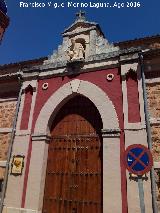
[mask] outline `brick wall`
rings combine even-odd
[[[10,141],[11,133],[1,133],[0,136],[0,161],[8,160],[7,159],[8,146]]]
[[[14,117],[16,108],[16,101],[5,101],[0,103],[0,161],[6,161],[7,159],[7,154],[10,141],[12,128],[13,124]],[[0,179],[3,179],[5,169],[4,167],[0,167]]]
[[[152,122],[151,121],[151,125],[152,143],[152,152],[154,160],[154,162],[160,162],[160,122],[158,121],[157,121],[160,117],[160,83],[153,83],[151,84],[147,84],[147,89],[148,105],[151,119],[156,120]],[[155,172],[156,176],[157,192],[157,198],[158,212],[160,212],[160,170],[156,168]]]
[[[149,84],[147,85],[147,89],[148,103],[150,112],[150,116],[155,118],[159,117],[160,119],[160,83],[155,83],[153,84]]]
[[[156,119],[160,118],[160,83],[155,83],[153,84],[147,84],[147,89],[148,103],[150,115],[150,117]],[[154,161],[160,161],[160,123],[154,123],[156,124],[152,124],[151,129],[152,137],[152,141],[153,153]]]
[[[151,125],[152,140],[152,145],[153,149],[152,147],[153,151],[154,161],[160,161],[160,125],[153,125],[152,127]]]
[[[13,121],[16,108],[16,101],[12,101],[10,102],[6,102],[0,103],[0,128],[11,128],[13,124]]]

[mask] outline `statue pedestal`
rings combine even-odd
[[[70,64],[74,64],[81,63],[85,61],[84,58],[79,58],[81,59],[76,59],[68,61],[67,64],[67,65]]]
[[[70,74],[74,74],[79,72],[83,66],[85,60],[83,59],[73,59],[75,60],[71,60],[67,62],[67,67],[68,71]]]

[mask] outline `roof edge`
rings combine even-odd
[[[160,34],[155,35],[149,36],[137,38],[129,40],[117,42],[114,42],[114,45],[117,46],[122,44],[126,44],[133,43],[139,41],[151,40],[152,39],[160,38]]]

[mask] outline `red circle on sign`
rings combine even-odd
[[[125,166],[129,172],[130,172],[137,175],[143,175],[151,170],[151,169],[153,165],[153,160],[152,155],[149,149],[143,145],[139,144],[135,144],[128,146],[125,152]],[[140,171],[137,171],[133,169],[133,164],[137,164],[135,163],[143,164],[144,169]],[[141,154],[140,155],[141,157],[135,156],[134,153],[131,152],[132,149],[136,149],[134,148],[138,148],[143,150]],[[147,154],[149,161],[148,165],[146,165],[142,162],[141,158],[144,154]],[[128,156],[129,154],[132,155],[132,156],[135,160],[134,161],[131,165],[130,167],[128,164]]]

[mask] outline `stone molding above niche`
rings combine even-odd
[[[77,59],[82,59],[85,61],[89,61],[94,60],[95,56],[98,56],[102,54],[105,54],[113,52],[116,52],[120,49],[112,44],[109,44],[108,40],[105,38],[103,32],[102,32],[100,27],[97,23],[91,22],[86,21],[85,16],[83,12],[81,12],[77,14],[77,18],[75,22],[68,28],[62,33],[63,39],[62,45],[58,45],[58,50],[55,50],[52,55],[48,57],[48,59],[44,61],[44,65],[53,64],[61,64],[65,66],[66,64],[74,59],[74,61],[79,60]],[[75,45],[72,45],[74,41]],[[72,53],[76,55],[68,54]],[[82,54],[83,52],[83,56],[82,58]]]

